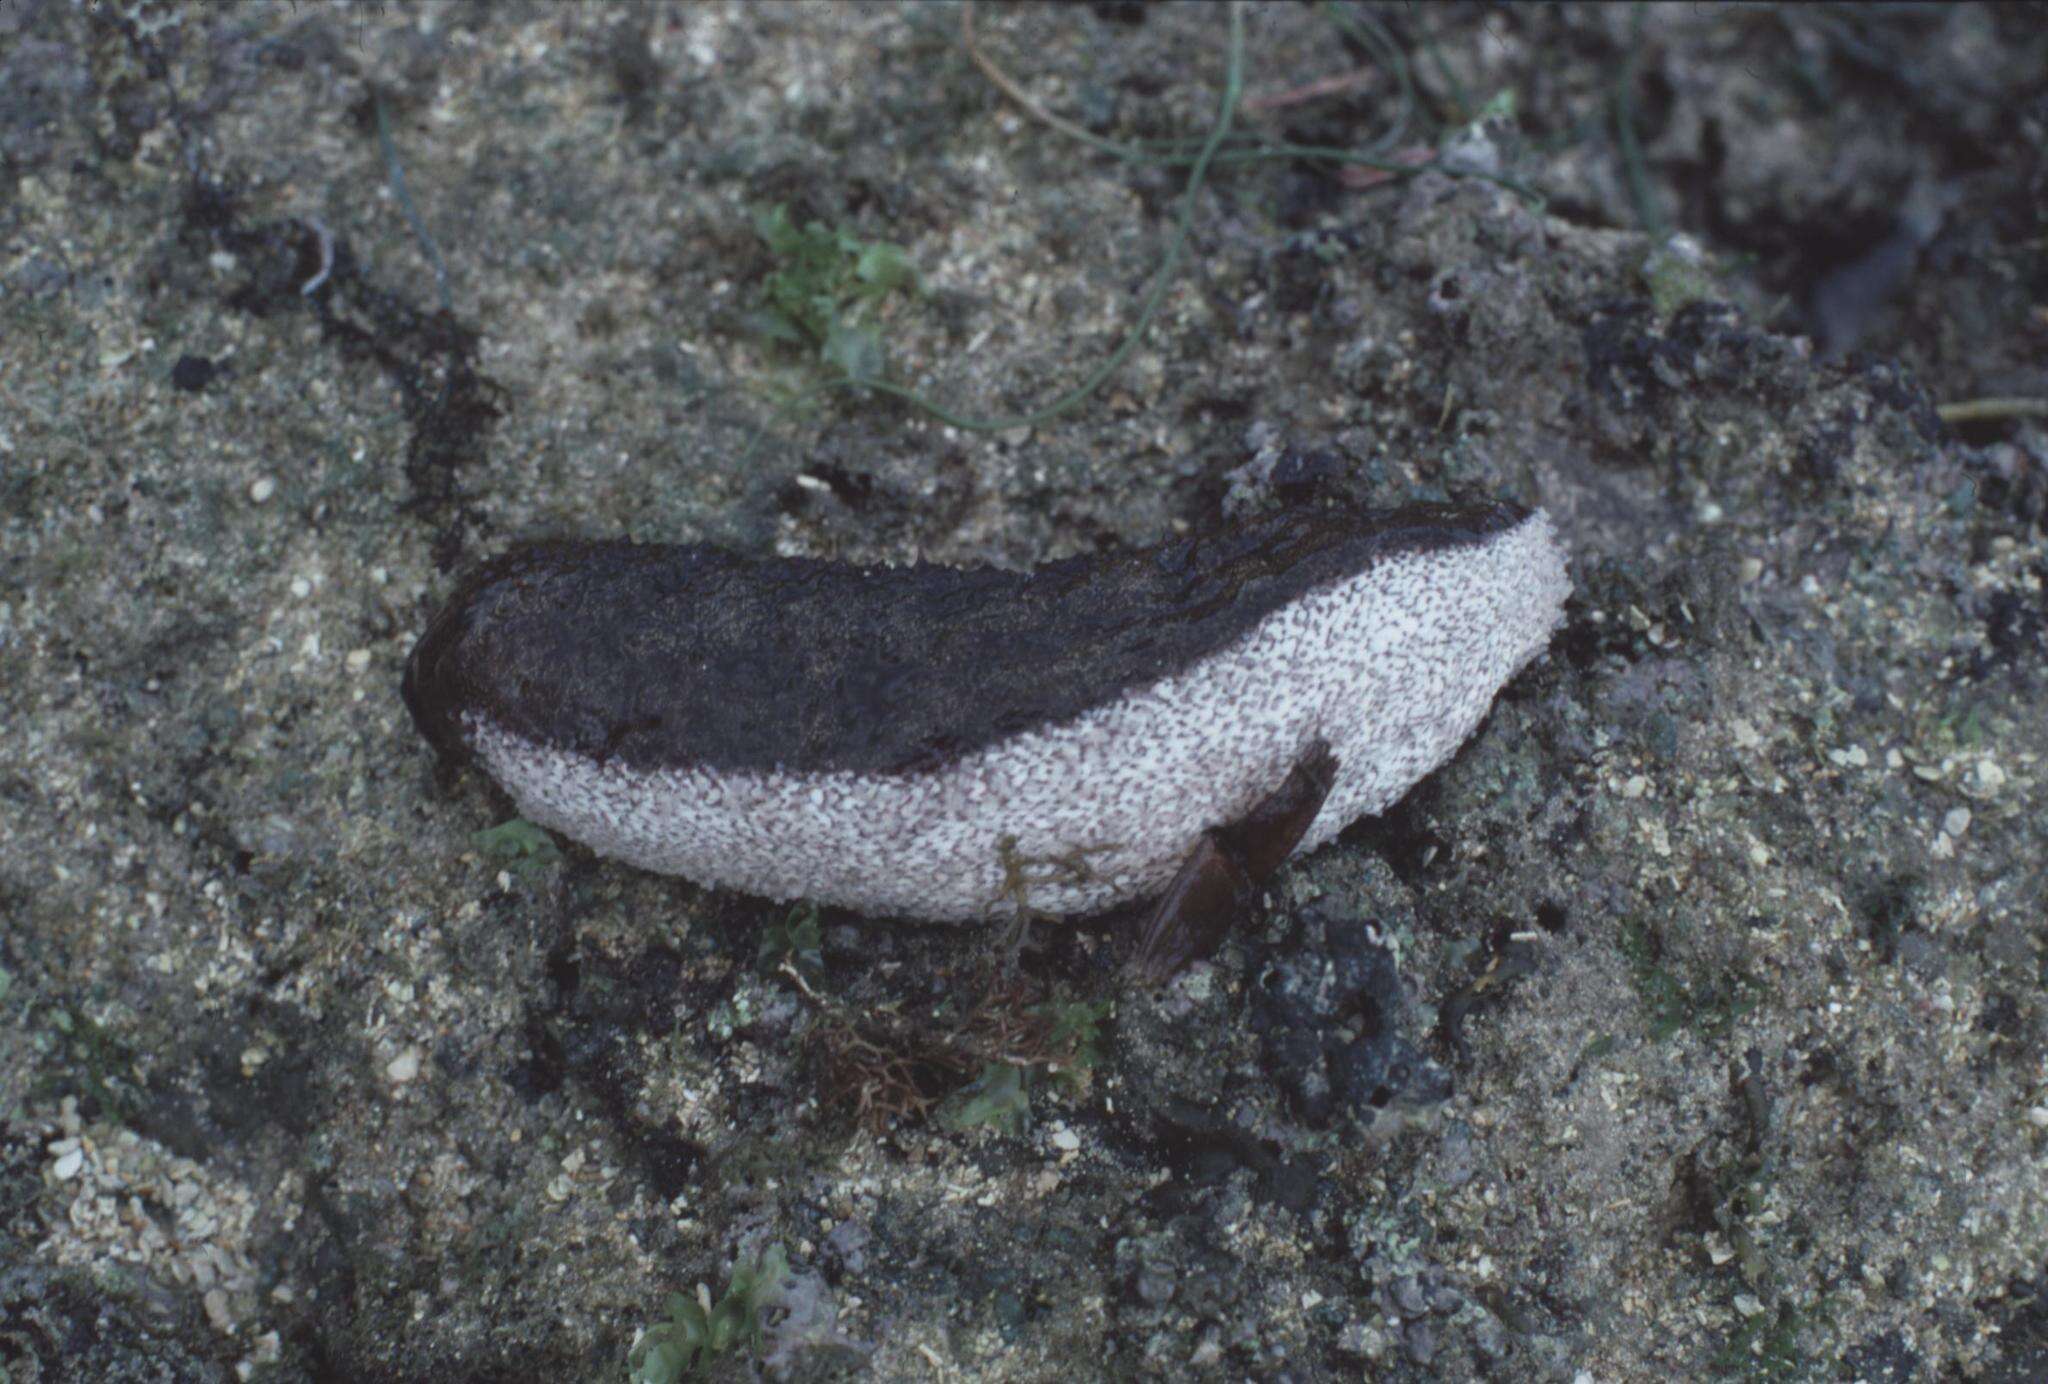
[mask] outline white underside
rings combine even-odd
[[[1548,644],[1569,590],[1562,549],[1542,512],[1480,544],[1396,557],[1280,608],[1231,646],[1171,677],[1060,724],[994,744],[933,772],[908,776],[635,769],[573,757],[471,715],[464,724],[476,753],[529,819],[631,864],[780,900],[807,898],[875,914],[958,921],[1012,915],[1017,901],[1001,842],[1014,837],[1010,861],[1024,860],[1030,905],[1055,914],[1089,914],[1160,892],[1204,831],[1236,819],[1278,786],[1318,736],[1329,743],[1340,765],[1335,786],[1298,851],[1317,848],[1359,816],[1380,811],[1453,753],[1483,717],[1497,689]]]

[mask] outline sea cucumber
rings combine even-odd
[[[1168,892],[1198,853],[1288,790],[1295,821],[1267,839],[1268,866],[1324,843],[1356,817],[1383,809],[1449,756],[1483,718],[1497,689],[1548,645],[1569,590],[1563,551],[1544,512],[1495,503],[1372,511],[1330,506],[1273,512],[1210,535],[1050,563],[1031,572],[750,557],[700,545],[552,541],[517,548],[469,575],[429,625],[407,662],[402,692],[420,731],[446,756],[477,759],[529,819],[631,864],[777,899],[808,898],[873,914],[960,921],[1007,915],[1018,905],[1016,862],[1031,861],[1030,905],[1053,914],[1089,914]]]

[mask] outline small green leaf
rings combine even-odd
[[[1480,108],[1475,117],[1475,123],[1481,123],[1496,119],[1512,123],[1515,117],[1517,108],[1517,92],[1510,86],[1497,92]]]
[[[670,1319],[648,1328],[628,1355],[629,1384],[671,1384],[710,1366],[712,1361],[744,1339],[758,1355],[763,1348],[763,1315],[786,1303],[787,1282],[791,1277],[785,1250],[777,1243],[751,1261],[735,1262],[725,1290],[708,1312],[700,1299],[672,1292],[665,1303]]]
[[[1062,1000],[1043,1006],[1040,1010],[1054,1021],[1045,1045],[1058,1061],[1052,1073],[1068,1090],[1078,1092],[1086,1087],[1093,1069],[1100,1060],[1099,1028],[1114,1006],[1110,1000],[1093,1001]]]
[[[765,929],[758,947],[756,961],[757,969],[764,972],[774,971],[786,958],[806,975],[815,975],[823,971],[822,939],[819,910],[815,904],[802,904],[793,909],[785,919]]]
[[[917,273],[906,254],[897,246],[881,243],[871,243],[861,247],[855,271],[858,279],[869,286],[876,295],[902,287],[916,287]]]
[[[754,229],[776,262],[761,284],[760,310],[746,319],[748,326],[767,340],[809,348],[845,379],[863,383],[883,379],[887,363],[880,330],[861,321],[861,313],[895,290],[917,291],[917,273],[902,249],[889,244],[865,242],[847,230],[813,222],[798,228],[785,206],[777,204],[753,211]]]
[[[753,215],[754,227],[757,235],[776,257],[789,257],[798,253],[803,247],[804,236],[791,221],[786,207],[779,203],[764,208],[757,208]]]
[[[1053,1020],[1053,1027],[1048,1039],[1048,1046],[1060,1049],[1069,1045],[1092,1054],[1099,1024],[1109,1015],[1113,1006],[1109,999],[1095,1001],[1064,1001],[1047,1006],[1047,1012]]]
[[[791,1277],[786,1252],[779,1243],[769,1247],[742,1279],[741,1272],[735,1271],[731,1293],[744,1299],[744,1312],[754,1348],[758,1352],[762,1346],[762,1321],[764,1312],[779,1301],[787,1280]]]
[[[693,1299],[680,1294],[671,1294],[668,1304],[671,1317],[670,1331],[680,1338],[685,1349],[693,1353],[708,1344],[712,1334],[710,1324],[701,1305]]]
[[[715,1306],[710,1318],[707,1346],[710,1353],[716,1355],[724,1353],[743,1331],[747,1315],[744,1303],[729,1295]]]
[[[473,836],[472,841],[487,857],[510,866],[513,871],[522,875],[549,867],[560,859],[561,853],[550,835],[542,828],[522,818],[514,818],[498,826],[477,832]]]
[[[629,1362],[631,1384],[676,1384],[689,1366],[689,1358],[685,1351],[671,1342],[644,1340],[634,1359]]]
[[[476,832],[473,839],[476,845],[488,855],[505,858],[547,854],[556,851],[552,841],[544,829],[522,818],[514,818],[498,826]]]
[[[1575,1066],[1584,1066],[1596,1063],[1614,1051],[1618,1044],[1615,1035],[1602,1033],[1587,1043],[1581,1052]]]
[[[880,333],[872,327],[864,325],[850,325],[840,318],[833,318],[822,351],[823,359],[848,379],[857,382],[869,382],[881,378],[885,367],[885,353]]]
[[[1017,1133],[1029,1115],[1030,1105],[1022,1068],[1008,1063],[986,1064],[975,1083],[957,1095],[939,1115],[939,1123],[959,1133],[987,1124],[1009,1134]]]
[[[788,345],[803,346],[809,341],[804,332],[780,312],[765,309],[746,313],[742,319],[747,329],[762,337]]]

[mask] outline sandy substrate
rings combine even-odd
[[[1415,88],[1393,155],[1452,149],[1455,168],[1379,180],[1301,159],[1219,164],[1195,201],[1186,264],[1145,341],[1101,392],[1058,420],[982,434],[844,391],[776,412],[828,365],[758,328],[776,258],[754,230],[760,208],[900,249],[923,283],[864,309],[893,379],[976,415],[1030,410],[1070,386],[1123,337],[1173,231],[1186,171],[1094,152],[1003,95],[962,48],[956,7],[913,5],[0,4],[0,1367],[23,1379],[620,1379],[637,1332],[775,1245],[792,1272],[763,1302],[765,1368],[799,1377],[1281,1379],[2039,1378],[2047,1367],[2048,723],[2048,422],[1943,422],[1939,404],[2048,396],[2048,30],[2022,10],[1652,7],[1635,35],[1627,7],[1376,10]],[[1311,502],[1318,483],[1379,503],[1493,494],[1548,509],[1574,558],[1566,627],[1454,760],[1393,809],[1278,876],[1262,923],[1158,995],[1122,989],[1109,928],[1035,924],[1014,967],[989,935],[829,912],[786,970],[760,940],[811,936],[788,909],[544,847],[504,856],[475,836],[508,814],[480,777],[438,778],[396,695],[403,657],[459,570],[523,535],[626,535],[844,558],[1023,564],[1203,527],[1227,507]],[[986,7],[980,44],[1042,109],[1113,140],[1200,137],[1216,117],[1228,30],[1222,6]],[[1251,9],[1242,130],[1308,145],[1365,146],[1401,111],[1395,77],[1306,6]],[[908,1057],[911,1091],[867,1085],[856,1039]],[[394,194],[376,131],[380,100],[431,255]],[[1050,1014],[1104,1014],[1088,1052],[1048,1032]],[[1656,249],[1645,222],[1689,233],[1702,253]],[[1622,74],[1638,156],[1615,136]],[[1464,130],[1502,92],[1514,115]]]

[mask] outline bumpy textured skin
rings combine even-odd
[[[960,921],[1009,913],[1016,901],[1000,842],[1024,859],[1034,907],[1081,915],[1159,893],[1206,829],[1231,824],[1277,787],[1319,737],[1338,761],[1337,780],[1298,850],[1316,848],[1357,816],[1382,809],[1454,750],[1484,715],[1496,689],[1547,645],[1569,588],[1553,528],[1542,513],[1489,505],[1277,514],[1212,537],[1048,565],[1031,574],[745,558],[701,547],[553,543],[512,552],[466,581],[413,650],[403,690],[421,731],[447,755],[473,754],[533,820],[633,864],[780,899],[805,897],[875,913]]]

